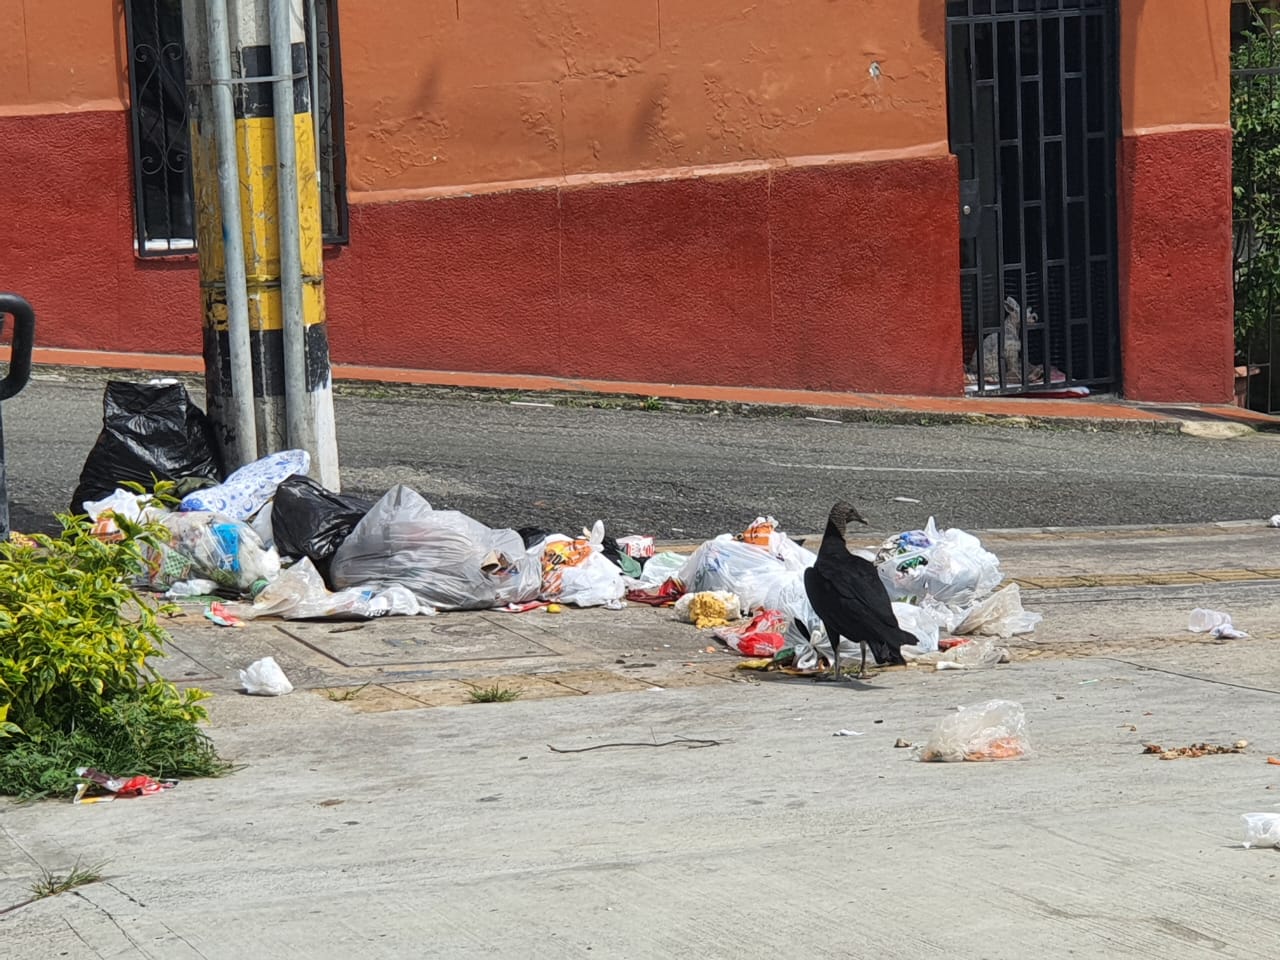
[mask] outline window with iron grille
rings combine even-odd
[[[139,256],[162,256],[196,250],[193,188],[191,175],[183,25],[181,0],[125,0],[130,75],[136,245]],[[348,235],[343,107],[338,32],[337,0],[306,0],[306,32],[313,107],[318,140],[323,228],[325,243],[345,243]]]

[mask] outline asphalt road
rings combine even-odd
[[[796,534],[819,531],[832,500],[843,495],[863,507],[876,532],[913,528],[934,514],[943,525],[971,528],[1173,523],[1266,517],[1280,510],[1280,437],[1263,434],[1227,441],[1119,433],[991,427],[836,424],[789,418],[570,407],[515,406],[509,403],[410,396],[382,399],[338,397],[337,409],[344,488],[377,496],[397,482],[416,488],[438,508],[458,508],[493,526],[535,525],[571,532],[602,518],[611,533],[645,532],[667,538],[696,539],[739,528],[759,514],[772,514]],[[49,529],[53,513],[64,510],[100,426],[103,377],[41,371],[20,396],[4,404],[5,441],[14,529]],[[919,504],[895,502],[896,497],[914,498]]]

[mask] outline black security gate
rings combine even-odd
[[[966,378],[969,392],[1014,393],[1084,386],[1105,389],[1117,387],[1117,312],[1115,197],[1115,152],[1118,133],[1117,13],[1115,0],[947,0],[950,142],[959,164],[962,304]]]

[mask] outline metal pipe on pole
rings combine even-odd
[[[227,0],[207,0],[206,11],[214,135],[217,155],[217,175],[225,259],[225,284],[232,395],[230,401],[239,466],[250,462],[258,457],[254,394],[253,365],[249,318],[234,102],[231,87],[232,79],[229,22]]]
[[[311,450],[315,448],[314,423],[307,387],[307,366],[303,301],[303,281],[300,232],[298,172],[294,121],[295,109],[292,28],[293,0],[269,0],[270,41],[273,79],[279,250],[284,362],[286,418],[290,447]]]

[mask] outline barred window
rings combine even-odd
[[[129,51],[135,222],[137,251],[140,256],[160,256],[196,250],[194,199],[191,172],[183,25],[181,0],[124,0]],[[338,28],[337,0],[306,0],[306,33],[319,154],[322,218],[325,243],[345,243],[348,237],[344,127]]]

